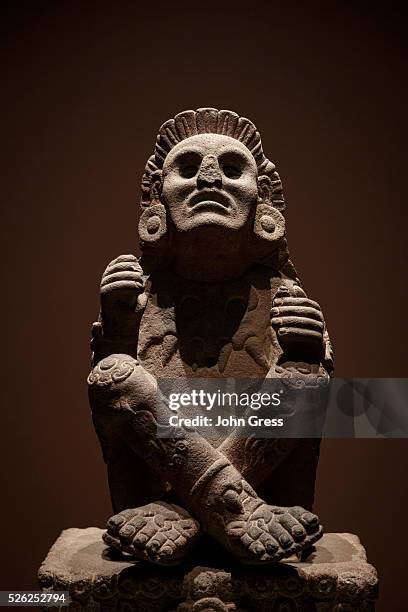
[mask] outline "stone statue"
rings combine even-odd
[[[277,561],[310,548],[322,535],[322,528],[312,508],[320,440],[227,438],[212,440],[186,429],[176,438],[157,438],[156,423],[169,409],[157,391],[159,378],[195,377],[278,378],[312,381],[317,377],[329,378],[334,368],[331,347],[320,306],[306,296],[289,257],[285,234],[284,203],[281,181],[273,163],[264,156],[259,133],[250,121],[229,111],[207,108],[181,113],[161,126],[153,156],[149,158],[143,178],[139,232],[142,255],[139,260],[133,255],[120,255],[109,264],[102,277],[100,319],[93,327],[93,368],[88,379],[93,418],[107,467],[114,515],[108,522],[104,540],[107,545],[145,561],[163,565],[177,564],[187,556],[201,533],[213,538],[242,563],[255,564]]]

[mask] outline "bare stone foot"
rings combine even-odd
[[[226,490],[217,504],[218,508],[213,514],[214,524],[208,528],[220,542],[244,563],[249,564],[255,564],[275,562],[308,548],[324,534],[317,516],[299,506],[288,508],[282,508],[268,505],[259,498],[247,482],[241,481]]]
[[[187,556],[200,533],[199,523],[190,516],[187,511],[176,505],[163,502],[156,502],[137,508],[122,511],[108,520],[107,529],[103,536],[104,542],[108,545],[113,547],[138,559],[161,565],[175,565],[183,560]]]

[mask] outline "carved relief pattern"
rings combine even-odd
[[[100,361],[93,369],[89,375],[87,381],[90,386],[97,385],[103,387],[122,382],[128,378],[134,371],[137,363],[134,359],[125,360],[110,356]]]
[[[154,574],[138,567],[133,571],[126,570],[117,576],[97,576],[93,579],[77,580],[70,582],[52,575],[41,574],[40,581],[43,591],[68,590],[72,601],[68,609],[74,611],[151,612],[202,612],[206,611],[235,612],[366,612],[374,611],[374,602],[377,596],[378,586],[375,570],[367,564],[354,562],[352,570],[349,563],[343,563],[339,569],[328,570],[325,574],[314,576],[302,570],[283,566],[280,572],[274,574],[257,571],[249,573],[243,569],[235,568],[229,571],[206,567],[196,567],[187,574],[179,570],[167,570],[166,575]]]

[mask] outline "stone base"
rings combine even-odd
[[[376,569],[367,563],[365,551],[357,536],[345,533],[341,534],[330,533],[323,536],[306,559],[301,561],[293,557],[281,563],[265,566],[252,567],[235,564],[220,551],[199,550],[190,562],[174,568],[160,568],[136,562],[109,551],[101,540],[102,530],[97,528],[78,529],[72,528],[62,532],[39,570],[39,582],[43,591],[56,590],[68,590],[72,599],[69,607],[60,610],[115,612],[159,612],[163,611],[186,612],[233,612],[290,612],[333,611],[340,612],[373,610],[378,588]]]

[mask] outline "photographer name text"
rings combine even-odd
[[[215,418],[201,415],[197,415],[193,417],[182,417],[176,414],[169,417],[169,425],[173,427],[229,427],[282,427],[284,424],[284,418],[266,418],[255,415],[251,415],[248,417],[238,417],[231,415],[224,417],[219,415]]]

